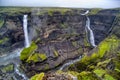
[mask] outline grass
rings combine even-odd
[[[99,8],[93,8],[92,10],[91,8],[89,15],[93,15],[97,14],[100,10],[103,10]]]
[[[52,16],[54,12],[59,12],[63,15],[66,13],[64,12],[71,11],[71,9],[65,8],[35,8],[36,11],[37,9],[36,14],[38,15],[42,15],[46,13],[48,13],[48,15]],[[34,9],[33,8],[33,10],[34,10]]]
[[[13,16],[18,15],[22,13],[27,13],[31,12],[31,8],[19,7],[0,7],[0,14],[5,14]]]

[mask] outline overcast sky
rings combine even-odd
[[[120,9],[120,0],[0,0],[0,6],[25,6],[40,7],[70,7],[85,8],[114,8],[119,7]]]

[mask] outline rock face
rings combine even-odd
[[[11,50],[12,52],[12,49],[21,47],[25,44],[23,43],[24,39],[24,35],[22,25],[22,15],[15,16],[3,15],[1,16],[5,18],[2,19],[4,19],[4,23],[0,29],[0,49],[1,53],[5,51],[10,51]]]
[[[29,77],[30,77],[41,71],[48,71],[60,68],[61,65],[69,61],[69,60],[77,58],[85,53],[89,55],[96,50],[91,47],[87,39],[85,28],[86,22],[86,16],[79,14],[83,11],[80,9],[59,9],[49,8],[51,9],[44,8],[40,9],[39,8],[35,9],[31,9],[32,11],[33,12],[27,11],[29,12],[23,12],[19,14],[19,12],[15,15],[8,15],[9,11],[7,14],[2,14],[4,13],[0,12],[0,50],[2,54],[5,50],[7,51],[18,48],[24,45],[24,39],[23,26],[22,28],[23,22],[23,13],[28,14],[28,24],[30,39],[32,39],[32,42],[30,47],[24,49],[21,53],[20,58],[22,62],[21,66],[28,76]],[[109,35],[113,28],[113,23],[116,18],[116,15],[119,11],[119,9],[111,10],[113,9],[109,9],[107,10],[103,10],[97,11],[97,13],[88,14],[87,16],[89,16],[91,22],[91,26],[90,26],[93,31],[95,38],[95,42],[97,45],[102,41]],[[114,33],[118,36],[119,36],[119,30]],[[93,73],[89,72],[87,72],[91,74]],[[73,69],[72,66],[71,69]],[[78,65],[81,66],[83,65]]]
[[[32,23],[34,27],[37,31],[38,36],[35,42],[36,46],[37,44],[37,49],[30,53],[30,56],[25,58],[24,61],[26,63],[26,62],[30,64],[27,64],[23,64],[26,70],[27,69],[28,74],[35,71],[44,71],[48,70],[53,69],[56,67],[58,67],[62,64],[66,62],[67,60],[72,59],[73,59],[80,56],[81,55],[85,52],[85,49],[90,49],[88,48],[87,47],[87,42],[85,32],[85,22],[86,18],[85,16],[77,15],[72,14],[72,15],[67,14],[67,13],[63,15],[61,13],[57,12],[58,13],[54,12],[52,16],[48,15],[35,16],[32,16],[33,23]],[[34,55],[38,55],[39,56],[37,60],[32,58],[36,56]],[[42,53],[43,54],[47,57],[45,58],[41,57]],[[38,22],[42,24],[37,24]],[[21,54],[23,54],[22,52]],[[47,18],[44,18],[45,17]],[[32,48],[32,45],[31,46]],[[21,56],[22,58],[22,55]]]
[[[84,80],[88,79],[95,80],[93,79],[98,80],[103,80],[101,79],[108,80],[106,79],[111,80],[119,80],[120,78],[120,64],[119,66],[120,62],[120,35],[119,37],[120,29],[120,17],[118,14],[114,22],[113,23],[113,28],[111,32],[108,37],[107,37],[102,41],[101,42],[96,48],[91,51],[81,59],[82,60],[78,62],[73,65],[70,66],[68,70],[76,72],[78,72],[78,76],[77,74],[78,80]],[[94,53],[92,54],[90,56],[90,53]]]
[[[70,60],[78,57],[84,53],[85,53],[89,52],[92,48],[88,42],[87,41],[86,33],[85,31],[86,17],[80,15],[80,11],[70,10],[72,11],[66,12],[63,14],[62,15],[60,11],[53,11],[51,15],[50,16],[48,11],[44,14],[39,15],[35,14],[33,14],[31,15],[32,19],[33,28],[36,32],[36,38],[33,39],[34,43],[36,44],[37,48],[32,51],[34,52],[28,52],[29,54],[30,55],[22,59],[22,55],[25,52],[21,53],[21,57],[23,62],[22,66],[24,67],[24,71],[26,71],[27,75],[30,76],[31,76],[37,72],[46,71],[56,68]],[[108,36],[108,35],[111,30],[112,26],[112,22],[114,21],[115,17],[115,15],[111,14],[107,15],[97,13],[99,14],[91,15],[87,15],[90,17],[91,23],[91,27],[94,33],[95,37],[95,41],[98,45],[104,38]],[[44,54],[44,58],[40,56]],[[32,48],[32,45],[31,46]]]

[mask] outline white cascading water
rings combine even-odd
[[[95,43],[94,36],[92,29],[90,27],[90,20],[88,16],[85,17],[87,17],[86,26],[86,33],[90,33],[88,34],[90,38],[89,39],[90,44],[94,47],[96,47]],[[88,9],[85,13],[84,13],[80,15],[85,15],[89,13],[89,11]]]
[[[70,65],[79,61],[82,57],[81,55],[80,57],[74,60],[72,60],[64,64],[59,70],[62,70],[66,67]]]
[[[94,36],[92,29],[90,27],[90,21],[89,17],[87,17],[86,26],[87,29],[85,30],[90,34],[88,34],[90,38],[89,39],[90,44],[94,47],[96,47],[95,43]]]
[[[23,20],[23,25],[24,31],[25,43],[25,47],[29,47],[30,45],[28,33],[27,24],[27,15],[24,15]]]
[[[84,13],[80,15],[85,15],[89,13],[89,11],[88,9],[85,13]]]

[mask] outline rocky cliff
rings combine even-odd
[[[15,11],[11,13],[11,12],[4,13],[4,10],[0,12],[0,27],[0,45],[1,53],[6,50],[12,50],[16,48],[19,48],[24,46],[24,36],[22,24],[23,24],[23,16],[24,14],[28,14],[28,26],[29,36],[32,41],[30,47],[24,49],[21,53],[20,58],[22,62],[21,67],[28,76],[30,77],[42,71],[46,72],[53,71],[57,70],[58,69],[64,64],[79,57],[79,56],[87,54],[88,55],[90,55],[97,50],[89,44],[88,40],[88,36],[86,36],[85,25],[86,27],[86,16],[80,14],[84,12],[85,9],[69,9],[41,8],[33,8],[30,10],[28,9],[24,11],[21,11],[21,10],[17,12]],[[115,26],[113,23],[115,24],[115,20],[119,25],[119,23],[116,19],[116,17],[120,11],[118,10],[120,9],[105,9],[107,10],[101,9],[90,9],[90,13],[87,15],[90,19],[91,23],[90,22],[90,26],[93,31],[95,39],[95,42],[98,46],[102,41],[109,36]],[[79,69],[78,67],[77,71],[71,66],[69,69],[78,72],[83,68]],[[115,35],[119,36],[119,31],[115,31]],[[80,66],[84,63],[78,63],[78,65],[81,64]]]

